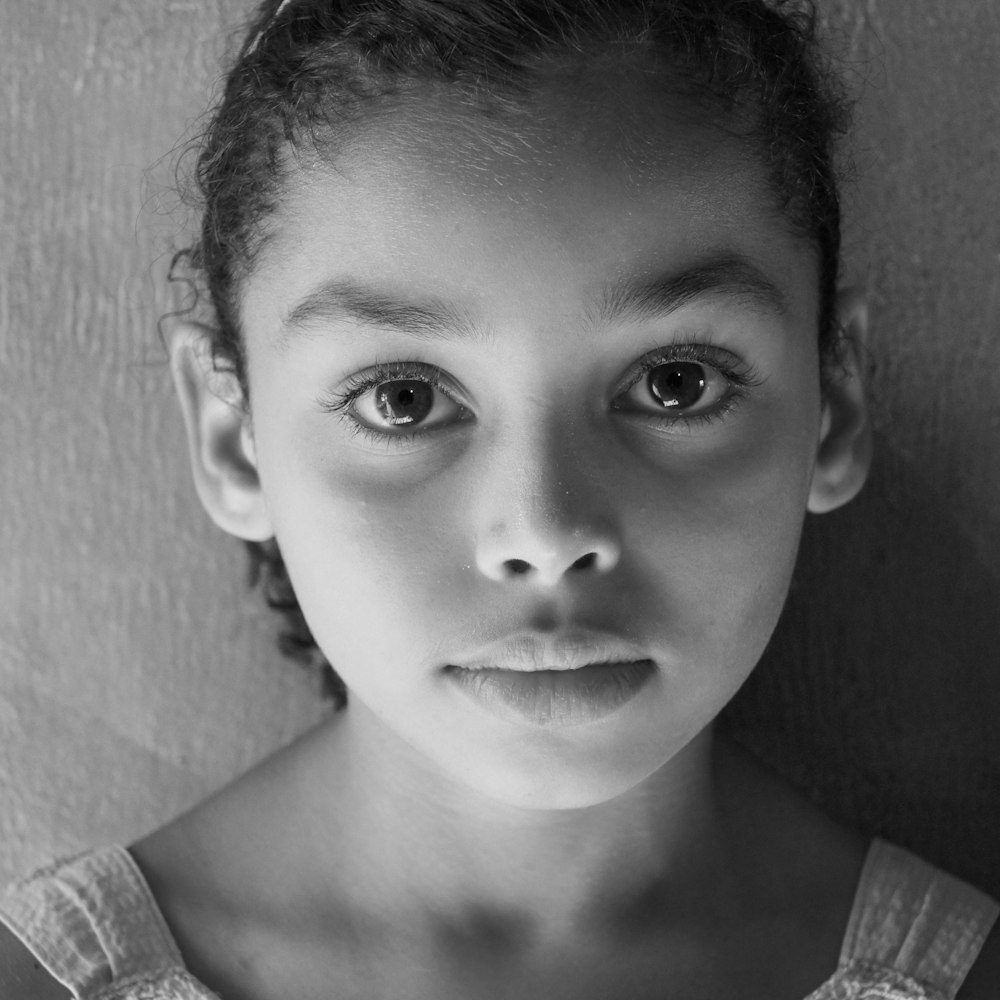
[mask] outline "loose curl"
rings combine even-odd
[[[836,363],[839,339],[834,312],[840,253],[840,209],[833,145],[848,123],[848,106],[838,81],[819,51],[815,6],[808,0],[292,0],[261,3],[199,143],[195,180],[202,216],[198,242],[175,256],[172,278],[185,266],[211,308],[213,364],[236,375],[248,413],[251,403],[239,306],[241,289],[269,237],[269,225],[296,153],[310,151],[331,160],[350,129],[384,101],[429,83],[446,85],[475,113],[492,114],[524,103],[536,71],[557,60],[582,62],[610,51],[648,53],[661,60],[671,83],[708,112],[704,118],[733,129],[766,167],[777,209],[794,232],[811,241],[817,253],[820,305],[817,328],[824,378]],[[301,611],[276,541],[249,543],[251,583],[262,587],[267,603],[286,618],[279,645],[284,652],[323,671],[325,694],[339,705],[346,701],[345,687],[316,644]]]

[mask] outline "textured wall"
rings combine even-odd
[[[4,0],[0,7],[0,260],[0,553],[0,876],[77,845],[133,836],[184,808],[316,716],[314,693],[293,668],[273,663],[270,622],[245,593],[243,552],[223,538],[195,504],[177,410],[155,327],[168,304],[162,290],[166,251],[175,229],[171,200],[156,195],[173,182],[168,155],[202,109],[237,4],[219,5],[200,0]]]
[[[864,830],[884,832],[1000,894],[1000,83],[1000,6],[992,0],[827,0],[823,5],[844,36],[844,55],[864,90],[856,149],[859,183],[849,199],[848,272],[869,287],[873,310],[871,399],[877,432],[874,474],[864,494],[841,512],[808,521],[798,580],[767,658],[730,713],[747,742],[841,816]]]
[[[0,859],[0,880],[56,853],[101,841],[129,839],[174,814],[318,717],[315,686],[272,653],[270,620],[243,589],[243,553],[212,527],[196,505],[155,322],[169,304],[162,290],[166,254],[182,217],[161,194],[171,183],[169,154],[203,108],[227,30],[238,22],[242,0],[4,0],[0,7]],[[825,0],[863,100],[857,149],[859,181],[849,197],[849,272],[872,290],[872,394],[879,435],[875,476],[865,496],[843,512],[809,522],[798,583],[766,661],[730,713],[731,723],[750,744],[844,818],[912,845],[1000,893],[1000,316],[1000,14],[992,0]]]

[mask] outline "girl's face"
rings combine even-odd
[[[777,620],[792,572],[821,432],[816,257],[773,209],[764,174],[723,131],[699,125],[619,86],[580,108],[553,87],[519,134],[455,114],[387,115],[354,141],[334,164],[296,168],[242,301],[253,413],[251,454],[259,473],[261,510],[281,549],[307,621],[361,712],[412,747],[416,758],[495,798],[536,808],[585,806],[623,794],[670,759],[721,710],[757,662]]]

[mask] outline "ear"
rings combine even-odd
[[[171,335],[169,342],[171,370],[184,418],[195,485],[201,502],[214,522],[230,534],[249,541],[265,541],[274,535],[257,472],[250,417],[236,374],[215,370],[212,357],[210,331],[195,323],[178,324]]]
[[[844,336],[838,350],[838,364],[824,388],[820,438],[808,502],[808,510],[813,513],[827,513],[845,504],[856,496],[866,481],[871,463],[872,437],[861,371],[860,352],[866,341],[868,330],[868,311],[866,298],[860,290],[852,288],[840,291],[837,301],[837,318]]]

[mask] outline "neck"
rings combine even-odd
[[[297,750],[309,764],[300,768],[299,799],[292,812],[311,838],[305,847],[314,862],[311,886],[336,884],[340,902],[346,893],[358,907],[372,915],[467,926],[470,920],[487,921],[495,934],[497,921],[530,929],[532,936],[552,939],[576,937],[584,925],[619,925],[673,908],[684,910],[721,876],[728,855],[717,791],[718,750],[708,728],[647,780],[611,802],[574,810],[523,809],[492,800],[443,775],[405,744],[384,732],[363,707],[352,706],[345,715],[318,730]],[[325,786],[331,792],[317,797],[315,789]]]

